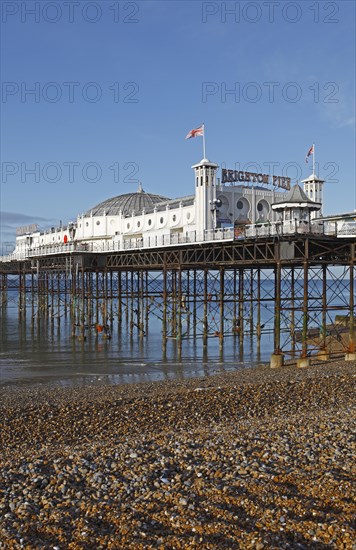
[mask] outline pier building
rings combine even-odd
[[[342,234],[342,228],[330,218],[322,218],[322,181],[313,174],[303,182],[303,188],[280,176],[222,169],[221,178],[217,178],[218,165],[205,158],[193,166],[194,191],[190,196],[171,198],[146,192],[140,185],[137,191],[107,199],[78,216],[75,222],[41,231],[36,225],[18,230],[15,252],[0,258],[0,295],[3,308],[16,303],[19,317],[39,326],[42,317],[59,327],[63,316],[69,312],[73,338],[83,341],[126,330],[130,337],[149,338],[151,317],[161,323],[163,357],[166,357],[169,341],[177,347],[177,358],[182,358],[185,339],[201,339],[204,355],[208,350],[209,339],[217,339],[222,350],[228,336],[237,342],[241,361],[246,337],[252,338],[257,350],[264,346],[264,338],[273,338],[272,368],[281,366],[286,358],[294,360],[299,367],[306,367],[313,356],[322,360],[337,355],[356,362],[355,317],[355,263],[356,233]],[[263,320],[264,308],[272,314],[269,320]]]
[[[309,202],[313,201],[318,205],[314,208],[308,208],[303,212],[294,210],[288,220],[273,206],[286,200],[286,190],[290,190],[290,182],[289,178],[232,170],[222,170],[222,178],[217,178],[218,165],[205,158],[192,167],[194,174],[194,193],[188,196],[177,198],[170,198],[146,192],[140,183],[136,192],[112,197],[88,209],[85,213],[78,215],[75,222],[41,231],[38,227],[22,228],[17,235],[15,253],[18,257],[59,248],[70,244],[91,250],[103,251],[108,250],[123,250],[131,248],[159,246],[172,243],[197,242],[207,240],[240,236],[247,230],[251,236],[255,226],[267,225],[270,229],[277,222],[289,231],[292,218],[294,224],[301,222],[300,228],[317,216],[321,206],[323,181],[315,178],[305,180],[304,186]]]

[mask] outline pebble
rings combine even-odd
[[[75,388],[0,388],[0,549],[65,548],[118,548],[139,549],[158,548],[195,549],[238,548],[261,550],[265,548],[336,548],[351,549],[356,536],[352,526],[354,465],[352,456],[355,388],[354,364],[341,363],[314,365],[302,370],[287,366],[277,372],[262,368],[193,380],[120,387],[108,386]]]

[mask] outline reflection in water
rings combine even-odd
[[[123,325],[120,331],[114,322],[111,328],[111,339],[106,339],[103,334],[93,330],[87,330],[85,341],[72,337],[70,316],[63,315],[60,319],[48,317],[33,316],[29,308],[19,319],[16,307],[1,308],[0,355],[0,385],[45,383],[60,385],[77,385],[105,383],[115,384],[147,382],[197,377],[248,366],[259,360],[268,360],[272,347],[271,336],[265,340],[263,353],[258,359],[252,339],[244,342],[243,357],[239,339],[233,336],[225,338],[223,347],[219,347],[219,338],[209,338],[207,350],[203,349],[201,338],[189,338],[183,341],[181,359],[179,355],[176,339],[170,339],[163,355],[161,325],[154,319],[150,319],[148,334],[142,338],[137,335],[130,335],[128,325]]]

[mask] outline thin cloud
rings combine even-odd
[[[0,221],[2,225],[9,224],[13,225],[20,224],[18,225],[29,223],[45,222],[49,223],[53,220],[41,217],[36,217],[32,216],[22,213],[8,212],[2,211],[0,214]]]
[[[351,101],[349,103],[345,98],[338,103],[332,104],[323,104],[322,110],[322,114],[323,118],[327,121],[333,126],[339,128],[347,127],[351,127],[355,126],[355,112],[354,107]]]

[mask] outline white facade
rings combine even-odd
[[[201,162],[193,166],[194,174],[195,191],[193,195],[176,199],[169,199],[143,192],[141,185],[137,192],[116,197],[101,203],[85,214],[80,214],[75,222],[41,232],[37,231],[17,236],[15,253],[43,251],[49,248],[71,245],[84,248],[89,245],[91,250],[119,250],[131,247],[129,242],[145,242],[146,246],[156,246],[165,241],[177,243],[190,242],[204,240],[205,233],[231,227],[231,234],[240,227],[252,224],[271,224],[279,219],[279,214],[272,209],[272,204],[283,200],[286,191],[275,191],[264,186],[240,184],[219,184],[216,177],[218,165],[204,158]],[[320,199],[322,186],[314,186],[322,180],[312,182]],[[305,182],[309,190],[311,185],[308,178]]]
[[[324,180],[319,179],[313,172],[309,177],[302,181],[304,188],[304,190],[309,199],[317,203],[321,203],[321,209],[312,213],[311,215],[311,219],[314,219],[318,217],[322,216],[323,210],[322,212],[323,196],[323,188]]]
[[[272,209],[272,204],[277,201],[282,199],[285,194],[285,192],[271,190],[259,187],[251,187],[224,185],[219,187],[216,193],[217,199],[221,201],[221,206],[217,206],[217,225],[220,226],[227,224],[236,226],[250,224],[274,222],[277,218]]]

